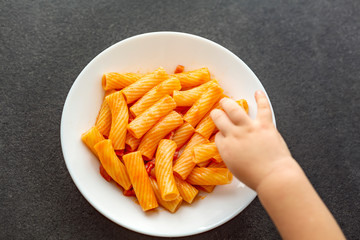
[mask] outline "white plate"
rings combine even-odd
[[[162,65],[170,74],[178,64],[184,65],[186,70],[190,70],[202,67],[208,67],[213,77],[219,80],[221,85],[227,94],[236,98],[245,98],[248,102],[252,119],[256,114],[256,104],[254,100],[254,92],[259,89],[265,90],[259,80],[243,61],[223,47],[209,40],[189,34],[173,32],[156,32],[135,36],[124,40],[106,49],[93,59],[83,70],[77,78],[68,94],[64,107],[61,122],[61,144],[66,165],[75,184],[86,199],[102,214],[116,223],[131,230],[145,234],[156,236],[176,237],[197,234],[214,228],[230,220],[242,211],[255,198],[256,193],[235,179],[231,184],[216,187],[214,192],[190,205],[184,204],[174,215],[161,208],[149,213],[144,213],[138,204],[134,203],[134,198],[125,197],[121,191],[113,184],[107,182],[99,175],[99,162],[81,141],[80,135],[93,126],[104,96],[104,92],[101,86],[101,78],[103,73],[112,71],[123,72],[150,72]]]

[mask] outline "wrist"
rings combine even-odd
[[[255,187],[255,191],[259,194],[264,190],[269,188],[277,187],[281,187],[281,185],[286,185],[288,180],[293,179],[298,179],[300,176],[301,178],[305,176],[304,173],[301,168],[298,164],[292,157],[289,157],[278,161],[280,162],[264,176],[258,183]]]

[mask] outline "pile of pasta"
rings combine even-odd
[[[156,208],[160,205],[172,213],[176,211],[184,201],[191,204],[200,190],[208,192],[212,192],[216,185],[229,184],[232,180],[232,175],[223,162],[214,141],[217,130],[215,125],[209,115],[212,109],[220,109],[219,100],[224,97],[223,91],[216,79],[211,79],[208,68],[202,68],[191,71],[184,72],[184,67],[179,64],[173,74],[169,74],[161,67],[148,74],[110,72],[103,75],[102,86],[105,91],[105,97],[94,126],[82,135],[82,140],[100,161],[100,173],[108,181],[112,180],[120,186],[125,196],[135,196],[144,211]],[[248,112],[247,101],[243,99],[236,102]]]

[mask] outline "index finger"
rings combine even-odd
[[[245,124],[250,122],[250,119],[246,113],[244,109],[241,108],[237,102],[228,98],[223,98],[222,100],[221,98],[220,104],[225,112],[228,116],[231,121],[236,125],[238,125]]]

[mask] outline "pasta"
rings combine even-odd
[[[219,158],[219,153],[216,146],[214,142],[211,143],[203,144],[195,146],[193,150],[194,152],[194,156],[193,160],[195,163],[199,163],[204,162],[212,158],[215,158],[216,156],[216,160],[220,162],[221,158],[220,156]]]
[[[148,159],[152,158],[161,139],[163,138],[169,133],[176,128],[183,124],[183,120],[181,116],[181,115],[174,111],[172,111],[153,126],[143,137],[138,148],[138,149],[142,154],[144,156]]]
[[[166,115],[176,107],[176,103],[174,101],[169,95],[166,95],[158,101],[144,112],[133,120],[128,126],[128,130],[135,138],[139,138],[143,136],[160,118]]]
[[[129,73],[110,72],[103,75],[101,81],[102,86],[105,91],[105,96],[93,127],[81,135],[81,139],[100,161],[100,173],[106,181],[113,181],[122,187],[124,196],[135,196],[144,212],[156,208],[160,205],[171,213],[177,212],[183,201],[191,205],[198,195],[200,190],[206,193],[211,193],[216,186],[231,183],[232,175],[222,160],[215,144],[215,134],[217,130],[210,116],[210,112],[216,108],[221,109],[219,102],[221,98],[226,97],[217,80],[211,79],[209,70],[205,68],[184,72],[184,66],[178,65],[173,74],[169,74],[161,67],[150,73]],[[248,113],[249,109],[246,100],[242,99],[236,102]]]
[[[223,92],[222,88],[217,84],[216,85],[215,83],[210,86],[209,87],[205,93],[201,95],[201,96],[187,112],[184,116],[184,120],[189,123],[190,123],[194,128],[197,124],[203,117],[211,108],[222,96],[222,92]]]
[[[140,78],[144,76],[143,74],[133,73],[123,73],[125,74],[115,72],[111,72],[109,73],[105,73],[102,78],[102,86],[104,90],[121,89],[130,85],[140,79]]]
[[[198,98],[202,95],[204,91],[206,91],[209,87],[210,86],[215,83],[218,84],[218,82],[214,79],[199,86],[185,91],[181,91],[175,90],[173,92],[173,97],[178,107],[179,106],[192,106]]]
[[[178,189],[183,200],[190,204],[191,204],[197,195],[198,194],[198,190],[193,186],[187,182],[176,176],[175,175],[175,179]]]
[[[193,150],[194,146],[204,143],[208,143],[208,140],[196,133],[195,133],[190,140],[186,147],[184,151],[176,162],[173,168],[173,171],[179,175],[183,180],[185,180],[191,172],[192,170],[195,166],[196,165],[193,160]]]
[[[174,90],[180,90],[181,86],[179,81],[176,77],[172,77],[160,83],[148,92],[134,104],[130,107],[130,111],[134,116],[138,116],[139,115],[159,100],[164,96],[166,95],[170,95],[172,94]]]
[[[178,149],[180,148],[188,141],[195,131],[195,130],[190,123],[184,123],[183,125],[178,128],[175,132],[172,140],[177,144]]]
[[[179,80],[181,84],[182,88],[189,88],[197,86],[209,81],[210,81],[210,73],[208,69],[209,68],[202,68],[196,70],[190,71],[174,74]]]
[[[180,206],[182,202],[183,199],[182,198],[180,195],[176,197],[176,199],[170,201],[166,201],[162,199],[160,191],[157,183],[155,179],[151,177],[150,176],[150,181],[152,186],[157,200],[159,204],[172,213],[176,212],[176,211]]]
[[[141,78],[135,82],[123,89],[122,91],[124,95],[125,99],[128,104],[133,102],[140,98],[151,89],[158,84],[169,77],[169,76],[166,72],[162,67],[160,67],[152,73],[146,75]]]
[[[96,151],[94,147],[95,144],[105,139],[101,134],[97,128],[98,127],[94,126],[86,132],[82,134],[81,138],[82,140],[95,155],[98,156]]]
[[[197,185],[196,187],[201,190],[206,192],[211,193],[214,189],[216,186],[217,185]]]
[[[175,142],[171,140],[164,139],[160,141],[156,155],[155,162],[155,173],[157,181],[160,191],[162,199],[166,201],[171,201],[176,199],[180,195],[176,185],[175,179],[174,179],[172,167],[173,157],[177,146]]]
[[[222,185],[230,183],[232,179],[232,175],[230,171],[226,168],[211,168],[195,167],[187,178],[187,182],[193,185]]]
[[[138,138],[136,138],[129,132],[127,132],[125,140],[125,143],[128,147],[130,151],[135,151],[138,147],[142,139],[143,138],[136,139]]]
[[[148,175],[145,168],[141,154],[138,150],[137,152],[130,153],[123,156],[123,160],[125,164],[129,177],[137,198],[141,207],[142,207],[143,211],[147,211],[154,208],[159,207]]]
[[[113,93],[106,97],[106,100],[108,104],[111,111],[112,117],[112,122],[109,137],[112,141],[115,150],[120,150],[125,149],[125,139],[129,117],[128,110],[127,106],[122,93],[120,90],[119,92]]]
[[[103,167],[113,180],[123,187],[126,190],[130,189],[131,185],[131,183],[126,170],[122,162],[120,161],[115,153],[114,149],[112,145],[111,140],[103,140],[95,145],[94,147],[99,157],[101,163]]]
[[[109,107],[105,98],[101,106],[98,116],[96,120],[95,125],[98,129],[101,134],[108,137],[109,135],[110,130],[111,126],[111,112]],[[105,92],[105,97],[115,92],[115,90],[109,90]]]

